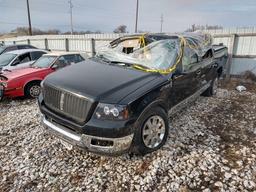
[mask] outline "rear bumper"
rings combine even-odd
[[[107,155],[119,155],[129,151],[130,148],[132,143],[133,138],[133,134],[124,137],[116,138],[110,138],[100,137],[77,133],[65,127],[47,119],[43,115],[42,119],[42,123],[45,128],[56,136],[65,141],[75,146],[91,152]]]

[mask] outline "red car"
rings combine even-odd
[[[14,98],[24,96],[34,98],[39,96],[41,88],[40,85],[41,81],[49,74],[53,72],[58,69],[62,68],[71,64],[80,62],[85,59],[78,53],[50,53],[44,55],[32,64],[29,68],[13,70],[14,71],[4,71],[0,76],[0,101],[4,97]]]

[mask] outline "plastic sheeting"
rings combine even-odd
[[[102,49],[97,53],[96,57],[101,58],[106,61],[120,64],[125,63],[132,64],[135,68],[149,72],[158,72],[164,74],[170,73],[175,70],[177,65],[179,64],[181,60],[188,63],[194,62],[198,62],[198,58],[203,56],[212,46],[212,39],[210,35],[201,33],[184,33],[180,34],[169,35],[173,38],[153,42],[146,46],[145,44],[140,46],[134,47],[133,52],[129,54],[123,53],[123,47],[122,43],[114,47],[109,46]],[[140,41],[143,42],[143,35]]]

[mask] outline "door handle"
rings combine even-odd
[[[199,70],[195,72],[197,73],[195,74],[200,75],[201,74],[201,70]]]

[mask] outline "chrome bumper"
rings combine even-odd
[[[56,136],[60,138],[73,145],[92,152],[110,155],[121,154],[129,150],[130,147],[133,139],[133,134],[120,138],[109,138],[99,137],[82,134],[78,134],[71,130],[61,125],[52,122],[48,120],[43,116],[42,119],[42,123],[45,128]],[[114,144],[110,146],[102,146],[94,144],[92,144],[92,140],[104,141],[108,141]]]

